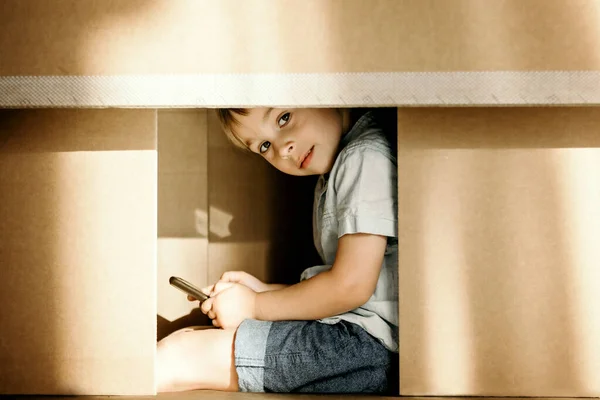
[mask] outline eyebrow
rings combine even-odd
[[[263,119],[263,123],[266,123],[269,118],[270,114],[274,109],[274,108],[270,107],[272,108],[267,108],[267,109],[264,114]]]

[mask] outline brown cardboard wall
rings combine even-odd
[[[196,303],[189,302],[181,292],[173,288],[168,282],[170,276],[179,276],[202,288],[208,285],[208,152],[207,111],[202,109],[188,110],[158,110],[158,273],[157,277],[158,313],[158,340],[174,331],[186,326],[211,324],[199,310]]]
[[[154,394],[154,351],[156,295],[156,112],[152,110],[14,110],[0,112],[0,268],[0,333],[0,393],[87,394]]]
[[[401,394],[411,395],[600,396],[600,305],[597,294],[600,290],[600,253],[597,244],[600,230],[600,108],[500,108],[496,109],[399,109],[399,200],[400,314],[400,372]]]
[[[453,71],[548,70],[567,71],[600,70],[600,3],[594,0],[443,0],[286,0],[275,2],[264,0],[239,1],[235,0],[136,0],[124,2],[116,0],[61,0],[50,2],[39,0],[5,0],[0,3],[0,76],[23,75],[102,75],[167,73],[182,74],[207,73],[297,73],[420,71]]]

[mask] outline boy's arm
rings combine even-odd
[[[212,285],[203,289],[209,295],[217,286],[217,291],[219,291],[218,287],[222,282],[238,283],[247,287],[258,293],[268,291],[279,290],[288,286],[284,284],[268,284],[263,282],[254,276],[244,271],[228,271],[223,273],[216,285]]]
[[[338,247],[334,264],[331,270],[320,273],[312,278],[282,289],[258,293],[256,297],[255,308],[255,319],[272,321],[283,320],[314,320],[332,316],[352,310],[366,303],[375,290],[388,240],[385,236],[366,234],[349,234],[341,237],[338,242]]]
[[[290,286],[291,285],[283,284],[266,284],[267,288],[266,292],[267,291],[271,291],[280,290]]]

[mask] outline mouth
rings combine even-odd
[[[301,161],[299,167],[301,169],[307,168],[312,159],[313,152],[314,146],[308,150],[308,151],[301,159]]]

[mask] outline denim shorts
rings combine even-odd
[[[356,324],[343,321],[333,324],[327,324],[314,321],[284,321],[274,322],[251,320],[245,320],[238,328],[235,340],[235,363],[240,391],[251,392],[357,393],[377,393],[392,395],[397,393],[396,383],[398,379],[397,354],[388,350],[377,340]]]

